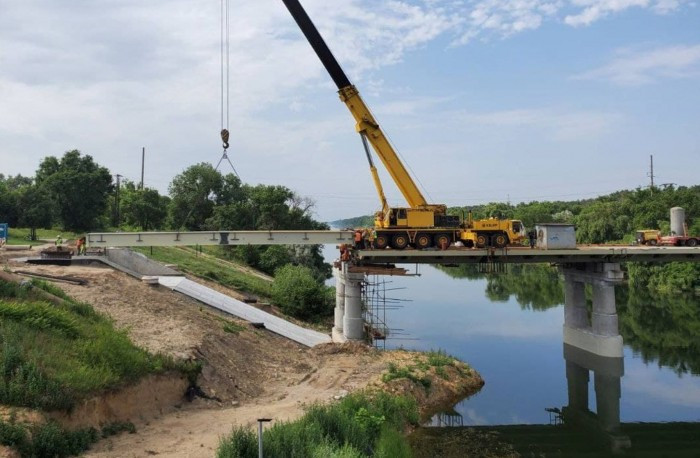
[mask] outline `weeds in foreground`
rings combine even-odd
[[[334,405],[312,405],[298,421],[278,423],[265,431],[263,437],[264,455],[282,458],[311,457],[325,457],[352,458],[364,456],[410,457],[410,449],[401,432],[406,425],[418,423],[418,409],[414,398],[395,396],[380,392],[371,394],[365,393],[352,394]],[[257,456],[257,436],[253,431],[243,428],[237,428],[232,431],[231,435],[221,441],[217,454],[218,458],[248,457],[253,458]]]
[[[100,437],[96,429],[89,428],[72,431],[63,430],[57,423],[52,421],[41,425],[22,425],[10,422],[0,421],[0,444],[12,447],[19,452],[22,457],[48,457],[57,458],[77,455],[88,449]]]

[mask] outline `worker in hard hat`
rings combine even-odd
[[[58,246],[62,245],[63,243],[62,235],[60,234],[56,236],[55,245]]]

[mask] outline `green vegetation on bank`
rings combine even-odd
[[[138,379],[148,374],[178,368],[174,361],[164,356],[150,354],[132,344],[124,331],[116,330],[111,322],[88,305],[68,299],[59,304],[47,302],[34,288],[47,288],[52,294],[55,290],[43,282],[35,281],[30,284],[21,285],[0,280],[0,340],[1,344],[0,377],[0,402],[11,406],[37,408],[43,410],[68,410],[80,399],[103,390],[116,387]]]
[[[231,263],[211,256],[201,256],[193,249],[181,247],[145,247],[133,249],[159,262],[177,265],[179,269],[186,273],[213,281],[223,286],[269,298],[271,294],[271,285],[269,281],[259,277],[242,271],[232,267]]]
[[[328,316],[332,313],[335,295],[334,288],[325,286],[314,274],[313,270],[304,266],[288,264],[278,268],[272,282],[249,271],[244,265],[212,256],[202,255],[192,248],[174,247],[159,247],[147,248],[143,247],[136,250],[160,262],[177,265],[180,270],[189,274],[212,281],[226,287],[253,294],[271,300],[283,313],[296,318],[313,321]],[[208,250],[216,254],[221,254],[214,250]]]
[[[38,280],[21,284],[0,280],[0,403],[10,407],[37,409],[41,411],[71,410],[79,400],[135,381],[146,375],[173,370],[186,374],[191,380],[196,378],[200,369],[199,365],[176,362],[166,356],[150,354],[132,343],[125,332],[115,329],[111,321],[94,310],[90,305],[73,300],[57,287]],[[18,421],[11,415],[7,421],[0,421],[0,443],[15,448],[24,457],[58,457],[74,455],[86,450],[100,435],[92,428],[66,432],[55,422],[31,424]],[[103,437],[123,431],[133,431],[133,425],[125,422],[106,426],[101,433]]]
[[[419,420],[418,406],[413,398],[392,395],[380,391],[372,393],[364,392],[354,393],[347,396],[340,401],[329,405],[316,404],[309,407],[300,419],[290,422],[278,422],[263,432],[264,455],[277,458],[341,457],[346,458],[373,457],[396,458],[411,457],[410,448],[402,433],[408,425],[417,425]],[[243,427],[236,427],[230,435],[221,441],[217,454],[217,458],[253,458],[258,456],[257,436],[255,432]]]

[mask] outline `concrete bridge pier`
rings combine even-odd
[[[365,339],[362,300],[362,285],[364,281],[364,273],[349,273],[347,263],[343,262],[340,268],[335,268],[333,272],[336,279],[336,304],[334,312],[334,326],[332,332],[333,341],[338,342],[344,342],[348,340],[361,341]]]
[[[614,286],[624,280],[624,274],[618,263],[579,263],[560,266],[560,271],[564,274],[565,288],[565,303],[564,342],[601,356],[612,357],[622,357],[622,338],[619,333],[616,307]],[[585,289],[586,284],[592,285],[592,311],[589,319],[589,314],[586,302]]]

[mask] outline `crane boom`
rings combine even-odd
[[[306,12],[298,0],[282,0],[321,61],[338,88],[340,97],[350,111],[356,122],[356,130],[368,140],[411,208],[427,208],[440,213],[445,213],[444,205],[429,205],[421,192],[411,177],[360,95],[355,86],[351,84],[347,76],[335,58]],[[384,196],[382,190],[378,187],[381,200]]]

